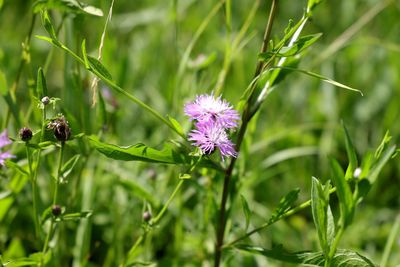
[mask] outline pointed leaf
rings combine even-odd
[[[91,211],[82,211],[80,212],[64,214],[56,218],[56,221],[76,221],[81,219],[88,218],[92,215],[93,212]]]
[[[283,250],[282,248],[266,249],[259,247],[252,246],[246,245],[239,245],[235,248],[254,254],[262,255],[266,257],[286,262],[298,264],[306,264],[310,265],[323,267],[325,263],[324,253],[320,252],[299,252],[291,253]],[[359,253],[348,250],[338,250],[332,260],[330,266],[339,267],[375,267],[375,265],[367,258],[359,254]]]
[[[7,81],[6,77],[2,71],[0,71],[0,94],[4,96],[5,95],[7,95],[8,91]]]
[[[307,75],[321,80],[321,81],[329,83],[337,87],[338,87],[352,91],[353,91],[357,92],[363,96],[362,92],[359,90],[348,86],[338,82],[326,77],[319,74],[313,72],[295,68],[289,67],[273,67],[273,68],[299,72]]]
[[[382,156],[376,164],[375,163],[371,170],[368,179],[372,185],[375,182],[385,164],[390,160],[392,156],[396,151],[396,147],[397,146],[393,145],[384,152]]]
[[[343,122],[342,121],[342,125],[345,135],[345,143],[347,155],[349,161],[349,165],[346,171],[345,178],[347,180],[353,177],[354,171],[358,166],[358,162],[356,153],[352,142],[349,134]]]
[[[46,82],[46,81],[42,68],[39,68],[38,70],[37,79],[37,83],[36,90],[39,98],[41,98],[48,95],[47,87]]]
[[[80,155],[78,154],[74,156],[69,160],[65,163],[61,169],[61,176],[62,176],[64,180],[71,172],[80,158]]]
[[[250,221],[251,215],[251,211],[250,211],[248,203],[244,196],[241,193],[240,198],[241,196],[241,201],[244,215],[245,215],[246,224],[245,229],[247,231]]]
[[[97,59],[88,55],[87,57],[90,67],[96,72],[102,76],[109,80],[112,80],[112,76],[105,66]]]
[[[118,160],[131,161],[139,161],[159,163],[175,164],[179,164],[188,163],[187,159],[185,155],[174,150],[171,145],[165,145],[162,150],[157,150],[153,148],[147,146],[143,144],[138,144],[126,147],[122,147],[110,144],[100,142],[96,136],[89,136],[88,138],[91,144],[100,152],[106,156],[110,158]]]
[[[168,115],[168,117],[169,121],[170,121],[177,132],[182,136],[184,136],[185,135],[183,131],[182,127],[179,122],[172,117]]]
[[[339,199],[339,203],[341,214],[340,214],[343,223],[343,227],[346,228],[351,222],[353,218],[354,212],[354,206],[352,193],[349,185],[346,180],[342,169],[338,162],[334,159],[331,159],[332,176],[332,180],[336,188],[337,195]]]
[[[328,234],[328,217],[327,213],[329,204],[329,197],[327,200],[324,191],[324,189],[319,180],[312,176],[311,199],[311,204],[313,220],[317,230],[318,235],[321,248],[325,252],[329,251],[327,232]]]
[[[89,63],[87,54],[86,49],[86,41],[87,40],[83,39],[81,46],[83,61],[84,59],[85,68],[88,69],[90,68],[90,64]]]
[[[298,188],[291,191],[282,198],[278,206],[274,211],[271,217],[268,222],[270,224],[275,222],[279,220],[281,217],[283,215],[290,209],[293,203],[297,200],[300,190],[299,188]]]

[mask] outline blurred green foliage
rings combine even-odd
[[[324,182],[330,178],[329,156],[337,158],[343,165],[347,164],[346,149],[340,121],[344,121],[359,156],[376,149],[388,129],[394,143],[399,143],[400,53],[400,3],[396,1],[364,0],[324,1],[314,10],[312,21],[306,26],[305,34],[324,33],[319,41],[313,45],[301,62],[300,68],[316,72],[361,90],[364,97],[298,73],[292,74],[268,97],[256,119],[251,124],[239,158],[240,192],[246,199],[252,213],[250,228],[265,223],[282,197],[294,188],[300,188],[298,204],[310,198],[311,176],[319,177]],[[136,1],[116,0],[111,20],[106,31],[102,60],[117,84],[161,113],[170,115],[182,124],[186,133],[190,128],[190,123],[183,113],[183,105],[197,94],[212,92],[223,64],[226,45],[240,30],[252,5],[252,1],[232,0],[231,29],[225,27],[225,12],[221,8],[194,45],[184,73],[178,77],[178,68],[184,52],[196,31],[217,1],[205,0],[166,1],[146,0]],[[108,143],[127,145],[142,143],[160,149],[165,139],[177,139],[176,135],[139,107],[100,82],[98,87],[104,97],[92,108],[91,82],[93,77],[64,52],[35,37],[46,34],[38,13],[33,21],[33,1],[21,0],[0,0],[0,68],[10,89],[19,75],[15,96],[20,123],[9,113],[5,99],[0,98],[0,128],[8,127],[10,136],[16,139],[20,127],[29,126],[35,131],[40,130],[41,116],[32,96],[36,86],[37,68],[44,68],[49,97],[61,98],[54,110],[49,107],[49,118],[61,111],[67,116],[74,134],[101,134]],[[111,161],[92,149],[80,139],[70,142],[66,150],[67,158],[78,153],[82,156],[60,191],[61,202],[68,212],[93,210],[92,218],[59,224],[54,266],[117,266],[142,232],[142,214],[150,206],[157,211],[167,199],[183,170],[176,167],[147,163]],[[215,219],[223,177],[200,169],[183,187],[157,228],[151,232],[138,252],[141,263],[157,262],[159,266],[207,266],[213,252]],[[399,210],[400,166],[397,158],[389,162],[357,212],[340,246],[361,251],[376,263],[380,261],[388,237]],[[26,256],[39,250],[31,215],[31,189],[25,176],[3,168],[0,183],[1,192],[11,190],[13,198],[0,197],[0,250],[3,260]],[[223,90],[223,96],[235,105],[253,77],[270,3],[262,0],[240,51],[234,54]],[[61,41],[74,51],[81,51],[81,42],[85,38],[87,54],[97,57],[99,43],[111,0],[84,1],[101,9],[104,17],[53,10],[49,11]],[[319,245],[310,209],[306,209],[251,237],[253,243],[266,247],[282,244],[289,250],[317,250]],[[297,21],[302,14],[307,1],[281,1],[273,30],[274,40],[279,40],[290,18]],[[56,164],[56,153],[47,153],[38,180],[40,198],[39,211],[43,212],[51,201],[51,176]],[[292,266],[258,256],[228,251],[229,266]],[[239,199],[231,206],[226,241],[242,235],[247,223]],[[22,144],[13,144],[18,164],[26,167],[26,160]],[[400,253],[392,253],[388,266],[394,266],[400,262]],[[30,29],[34,20],[28,54],[23,52]],[[392,251],[400,251],[399,235]],[[338,211],[338,201],[334,198],[333,213]],[[106,113],[100,110],[104,103]],[[23,56],[26,64],[20,64]]]

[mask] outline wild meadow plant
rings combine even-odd
[[[60,34],[70,21],[82,19],[86,16],[104,16],[101,9],[76,1],[58,1],[34,1],[31,12],[32,19],[28,36],[23,44],[22,56],[15,81],[11,87],[7,86],[8,77],[0,70],[0,87],[4,101],[0,141],[0,169],[2,177],[0,199],[0,263],[4,266],[288,266],[298,265],[317,266],[378,266],[358,248],[341,246],[341,241],[349,232],[359,206],[371,190],[386,163],[397,154],[388,132],[376,150],[364,151],[361,161],[352,140],[352,135],[342,122],[341,130],[345,156],[327,159],[331,174],[323,179],[302,177],[309,180],[310,196],[300,195],[300,189],[273,188],[251,187],[255,195],[278,193],[281,199],[277,205],[261,202],[247,196],[249,162],[271,166],[272,162],[261,162],[248,151],[255,131],[261,124],[260,111],[271,94],[287,77],[301,74],[337,87],[362,94],[359,90],[298,66],[312,47],[320,38],[321,34],[303,34],[318,6],[325,5],[321,0],[307,0],[302,17],[298,21],[290,20],[279,39],[272,36],[274,22],[279,15],[278,7],[290,4],[272,0],[260,50],[254,68],[243,70],[251,77],[247,88],[228,89],[227,80],[235,58],[250,40],[249,30],[260,7],[260,1],[255,1],[237,34],[232,33],[232,1],[217,1],[199,27],[177,66],[172,89],[164,95],[151,92],[149,103],[140,99],[143,93],[124,89],[119,84],[124,79],[113,77],[110,66],[102,62],[103,47],[107,45],[105,37],[114,7],[119,1],[108,3],[109,11],[101,37],[98,57],[89,56],[85,36],[72,41]],[[209,86],[199,91],[181,91],[191,64],[203,69],[214,60],[212,55],[195,62],[189,61],[195,44],[223,7],[228,37],[222,69],[214,73]],[[303,234],[311,236],[319,245],[293,246],[293,231],[286,231],[279,244],[267,240],[272,235],[264,235],[267,230],[290,219],[303,217],[314,223],[315,229]],[[51,75],[59,75],[50,70],[51,62],[58,62],[57,57],[62,57],[74,71],[63,70],[70,86],[61,93],[48,83]],[[398,216],[386,241],[380,265],[387,267],[400,223]],[[30,47],[33,38],[51,47],[44,62],[36,59]],[[139,143],[123,147],[120,131],[146,138],[147,144]],[[26,87],[20,85],[25,65],[35,69],[36,78],[28,78]],[[158,97],[170,100],[166,113],[176,115],[177,119],[170,115],[164,116],[156,102]],[[177,21],[180,2],[173,1],[173,18]],[[139,108],[134,115],[126,114],[133,101]],[[34,31],[35,20],[40,16],[43,29]],[[29,97],[22,99],[18,94],[23,88]],[[257,180],[263,179],[264,173],[258,172]],[[159,57],[155,69],[162,64]],[[135,121],[127,123],[126,117]],[[124,121],[117,127],[118,120]],[[87,99],[94,99],[91,105]]]

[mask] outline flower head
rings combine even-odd
[[[58,141],[64,142],[68,140],[70,137],[71,133],[71,129],[69,126],[68,122],[63,115],[62,115],[57,118],[51,121],[47,126],[48,129],[53,129],[54,133],[54,135]]]
[[[3,166],[4,166],[5,159],[12,158],[16,157],[9,152],[8,151],[2,152],[3,147],[4,147],[7,145],[11,144],[11,140],[8,137],[7,131],[5,129],[0,135],[0,165]]]
[[[191,120],[197,121],[197,124],[203,124],[214,123],[224,128],[233,129],[237,127],[240,117],[238,112],[232,108],[232,106],[226,101],[220,98],[222,97],[215,98],[213,94],[210,95],[205,94],[197,96],[194,102],[191,102],[185,105],[184,110],[187,115],[191,117]]]
[[[216,124],[208,123],[210,124],[205,124],[197,125],[197,129],[193,130],[189,133],[189,140],[193,141],[193,145],[199,147],[204,154],[210,154],[218,148],[221,154],[222,161],[224,160],[224,156],[229,156],[236,157],[237,153],[234,147],[234,145],[229,139],[225,129],[220,126]]]

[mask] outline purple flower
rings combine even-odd
[[[205,124],[214,123],[219,125],[224,128],[234,129],[238,126],[238,122],[240,118],[239,113],[235,110],[232,107],[227,101],[221,99],[221,97],[215,98],[213,94],[210,95],[205,94],[197,96],[194,102],[191,102],[185,105],[184,110],[186,114],[191,117],[191,120],[197,121],[197,124]]]
[[[224,156],[229,156],[236,157],[237,153],[234,147],[234,144],[230,141],[224,128],[216,124],[208,123],[210,124],[203,124],[197,125],[197,129],[193,130],[189,133],[189,140],[193,141],[193,145],[199,147],[204,154],[210,154],[218,148],[221,154],[222,160],[224,160]]]
[[[7,131],[5,129],[0,135],[0,165],[3,166],[4,166],[5,159],[12,158],[16,157],[7,151],[3,152],[1,152],[3,147],[4,147],[7,145],[11,144],[11,140],[8,137]]]

